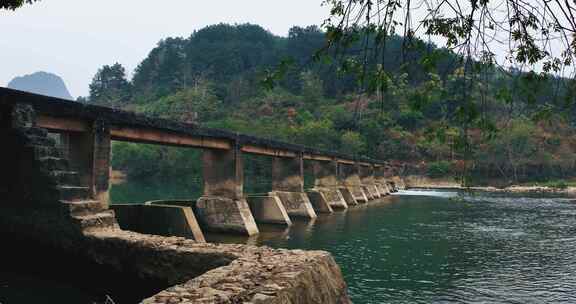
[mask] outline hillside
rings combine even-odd
[[[40,71],[32,74],[16,77],[8,83],[7,87],[9,88],[55,97],[70,100],[74,99],[70,94],[62,78],[57,75],[50,73]]]
[[[169,38],[161,40],[136,70],[133,79],[127,79],[122,64],[106,65],[98,71],[90,88],[90,102],[131,110],[182,121],[195,121],[207,126],[228,129],[353,154],[361,154],[398,163],[409,163],[412,171],[434,177],[448,176],[466,171],[478,182],[497,180],[501,183],[514,183],[531,180],[549,180],[573,176],[576,159],[573,152],[576,147],[574,111],[570,106],[575,84],[566,80],[502,70],[494,66],[479,66],[467,73],[456,54],[421,41],[408,53],[402,50],[402,37],[390,37],[383,67],[389,71],[386,88],[376,93],[367,93],[355,77],[343,70],[337,56],[328,54],[318,61],[312,59],[325,42],[324,33],[316,27],[293,27],[287,37],[277,37],[256,25],[233,25],[219,24],[194,32],[189,38]],[[135,176],[168,176],[172,173],[198,172],[199,168],[180,166],[198,156],[181,150],[117,144],[114,164]],[[274,87],[267,86],[263,81],[269,75],[281,76]],[[462,112],[463,106],[477,106],[477,112]],[[465,146],[462,141],[463,131],[471,141]],[[462,124],[464,114],[469,124],[464,131]],[[129,158],[139,154],[139,161]],[[353,48],[347,55],[354,58]]]

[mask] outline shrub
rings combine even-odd
[[[427,176],[432,178],[436,178],[448,176],[451,172],[452,166],[451,162],[447,161],[439,161],[435,162],[432,162],[428,164],[427,172]]]

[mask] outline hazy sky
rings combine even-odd
[[[57,74],[63,78],[70,92],[74,97],[87,95],[89,83],[99,67],[117,62],[121,63],[131,72],[156,44],[161,38],[180,36],[188,37],[194,30],[216,23],[252,23],[260,25],[277,35],[286,36],[290,27],[297,25],[319,24],[328,16],[328,9],[321,6],[322,0],[212,0],[208,1],[188,0],[167,0],[163,1],[137,0],[43,0],[33,5],[28,5],[16,11],[0,11],[0,86],[5,86],[14,77],[32,73],[40,70]]]

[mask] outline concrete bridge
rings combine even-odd
[[[127,258],[127,247],[139,247],[130,253],[152,250],[136,242],[151,243],[165,241],[151,236],[119,230],[116,213],[109,206],[109,181],[111,150],[111,141],[121,141],[198,148],[203,150],[203,195],[195,202],[154,202],[139,206],[114,206],[121,224],[124,217],[128,226],[138,227],[133,218],[146,216],[138,222],[154,222],[155,214],[168,218],[166,225],[177,222],[191,229],[188,233],[199,243],[203,241],[202,230],[237,233],[251,235],[258,234],[257,222],[290,225],[293,218],[312,219],[319,213],[330,213],[334,210],[367,203],[395,191],[394,169],[385,162],[367,158],[363,158],[220,130],[143,116],[133,113],[0,88],[0,137],[5,144],[3,150],[0,194],[5,201],[0,212],[0,231],[34,241],[40,240],[49,246],[109,265],[116,271],[126,272],[127,265],[118,265],[118,255]],[[174,261],[167,261],[165,265],[149,264],[145,258],[140,267],[127,267],[138,277],[159,279],[171,284],[181,283],[185,279],[203,277],[198,275],[218,266],[214,261],[192,266],[188,272],[179,270],[176,276],[171,268],[198,249],[199,244],[175,248],[170,243]],[[272,157],[272,191],[266,194],[246,195],[243,189],[243,153]],[[340,286],[327,286],[323,300],[344,302],[345,293]],[[315,263],[324,263],[327,272],[316,275],[340,276],[338,267],[323,255],[318,255]],[[230,253],[226,245],[214,245],[210,248],[215,256],[228,254],[228,262],[242,258],[244,253]],[[315,179],[313,189],[304,189],[304,162],[311,162]],[[57,134],[64,148],[59,150],[52,134]],[[161,295],[149,303],[163,303]],[[166,250],[165,245],[156,245],[154,250]],[[336,285],[343,284],[337,280],[329,281]],[[209,297],[214,295],[199,294],[198,297]],[[80,250],[76,247],[80,244],[86,249]]]

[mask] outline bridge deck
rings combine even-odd
[[[196,124],[178,122],[110,108],[71,101],[0,87],[0,106],[8,106],[18,103],[25,103],[33,105],[38,115],[37,124],[41,127],[57,132],[83,132],[89,130],[88,126],[95,120],[103,120],[110,125],[112,139],[116,140],[167,145],[217,149],[231,149],[236,145],[245,153],[283,157],[297,157],[301,152],[305,159],[324,161],[336,160],[342,163],[383,166],[385,162],[364,157],[358,157],[331,151],[327,151],[295,144],[217,129],[202,127]]]

